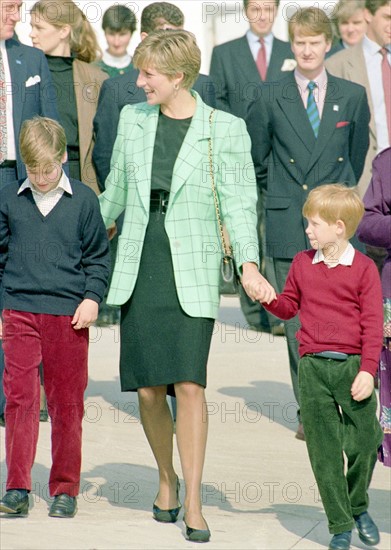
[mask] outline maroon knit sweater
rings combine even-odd
[[[383,322],[382,295],[380,278],[374,262],[356,249],[352,266],[339,265],[329,269],[324,262],[312,264],[315,253],[314,249],[297,253],[292,263],[283,292],[269,305],[263,304],[265,308],[279,318],[287,320],[299,313],[301,326],[296,335],[299,342],[299,350],[300,356],[321,351],[338,351],[350,354],[358,354],[362,356],[360,370],[368,372],[374,376],[377,370],[382,344],[382,328]]]

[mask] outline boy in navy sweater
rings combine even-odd
[[[355,190],[338,184],[321,186],[311,191],[303,208],[303,214],[308,223],[306,233],[313,250],[302,251],[294,258],[283,292],[270,304],[263,304],[265,308],[281,319],[290,319],[299,312],[301,327],[297,334],[300,355],[299,380],[301,414],[309,456],[333,537],[328,548],[334,550],[344,550],[350,547],[352,526],[356,525],[361,540],[370,546],[379,543],[379,531],[368,513],[368,489],[382,437],[382,432],[376,416],[377,401],[374,391],[374,380],[382,346],[382,325],[383,321],[381,285],[377,269],[373,261],[352,247],[348,239],[352,237],[364,212],[364,205]],[[347,458],[347,471],[345,476],[343,451]]]
[[[2,334],[5,359],[4,387],[6,398],[6,435],[7,491],[0,503],[0,513],[27,515],[29,506],[28,493],[31,489],[31,473],[37,445],[39,422],[39,364],[43,362],[45,391],[52,425],[52,465],[49,482],[50,495],[55,497],[48,514],[53,517],[73,517],[77,511],[76,496],[79,491],[81,463],[81,441],[84,392],[87,385],[88,328],[97,318],[99,306],[107,286],[110,257],[107,237],[96,195],[81,182],[67,178],[61,167],[66,160],[66,141],[64,129],[55,120],[37,117],[24,123],[20,135],[20,150],[29,178],[8,185],[0,193],[0,282],[3,288],[3,317]]]

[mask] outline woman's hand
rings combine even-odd
[[[117,227],[115,223],[112,224],[112,225],[107,228],[107,236],[110,242],[112,240],[117,233]]]
[[[93,300],[86,298],[81,302],[76,311],[71,322],[75,330],[79,330],[83,328],[88,328],[91,324],[95,322],[98,316],[99,307],[98,303]]]
[[[248,296],[254,301],[258,301],[268,303],[272,302],[276,297],[276,293],[274,289],[264,277],[259,273],[257,265],[250,262],[245,262],[242,267],[243,272],[242,275],[242,285]]]

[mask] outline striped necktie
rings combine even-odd
[[[306,110],[312,128],[316,137],[318,137],[320,122],[319,112],[316,103],[314,95],[314,90],[317,86],[316,82],[310,81],[307,87],[309,91]]]
[[[0,164],[6,159],[7,149],[7,131],[6,108],[6,92],[5,73],[3,59],[1,49],[0,51]]]

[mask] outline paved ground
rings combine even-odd
[[[290,384],[287,354],[284,338],[247,331],[236,299],[225,299],[222,304],[220,321],[216,326],[209,363],[207,397],[210,416],[210,428],[203,487],[204,513],[213,534],[207,549],[315,550],[327,547],[330,536],[307,456],[305,444],[294,438],[296,427],[294,399]],[[156,494],[157,475],[155,465],[138,419],[138,408],[134,395],[120,394],[118,378],[118,328],[91,329],[90,368],[90,381],[87,393],[84,427],[84,452],[79,512],[73,520],[49,519],[47,484],[50,462],[50,424],[41,424],[40,439],[33,474],[34,490],[30,497],[31,507],[29,518],[1,518],[0,550],[51,550],[174,549],[194,547],[194,543],[185,542],[182,518],[174,525],[161,525],[151,518],[151,506]],[[390,525],[390,470],[377,464],[370,492],[372,514],[380,527],[382,540],[377,548],[387,550],[391,548]],[[0,430],[1,480],[4,490],[4,430]],[[365,548],[354,533],[352,549]],[[181,478],[179,460],[176,452],[175,460]]]

